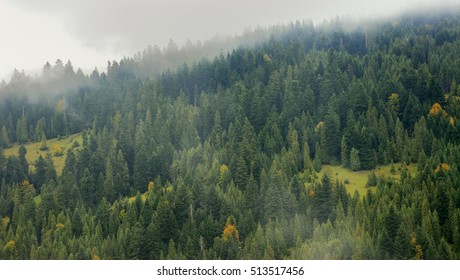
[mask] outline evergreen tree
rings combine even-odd
[[[350,163],[350,159],[349,155],[350,153],[348,149],[347,140],[345,136],[343,136],[341,142],[341,158],[342,166],[347,167],[349,167]]]
[[[19,156],[19,160],[22,168],[22,172],[27,175],[29,171],[29,166],[28,162],[26,158],[27,150],[24,145],[21,145],[19,148],[18,152]]]
[[[353,147],[350,152],[350,166],[353,171],[357,171],[361,169],[361,164],[359,156],[359,151]]]
[[[96,204],[96,198],[95,194],[96,190],[96,183],[93,177],[87,168],[85,168],[83,172],[82,176],[80,180],[80,186],[79,188],[83,203],[87,206],[90,207],[94,207]]]
[[[38,190],[39,190],[44,183],[45,183],[47,178],[46,177],[47,173],[46,168],[47,170],[47,164],[41,155],[40,155],[36,162],[35,163],[35,172],[33,178],[34,185],[36,186]]]
[[[5,126],[3,126],[1,132],[1,140],[3,144],[2,146],[6,148],[7,146],[8,148],[11,144],[11,142],[9,134]]]
[[[329,105],[328,111],[325,117],[324,128],[323,127],[324,133],[324,143],[322,146],[323,152],[327,153],[327,158],[333,162],[337,161],[340,156],[340,136],[339,138],[340,133],[339,128],[340,130],[340,120],[338,115],[336,114],[331,102],[330,107]]]
[[[326,222],[329,217],[334,206],[334,199],[333,188],[332,183],[329,176],[325,174],[322,178],[321,184],[317,185],[315,192],[314,202],[316,213],[316,217],[320,223]]]

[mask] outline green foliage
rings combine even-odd
[[[39,149],[41,151],[47,151],[49,149],[47,144],[46,137],[45,135],[44,137],[44,133],[42,139]]]
[[[460,75],[455,61],[460,54],[460,19],[449,15],[434,17],[423,15],[402,17],[393,22],[368,22],[366,27],[345,31],[337,27],[348,25],[345,19],[315,27],[307,23],[275,27],[259,34],[268,40],[261,40],[256,48],[240,47],[212,59],[196,60],[195,64],[183,64],[191,50],[171,43],[164,52],[153,47],[131,58],[110,62],[105,72],[95,71],[88,76],[59,60],[53,65],[46,63],[42,75],[33,78],[16,71],[10,83],[0,88],[0,219],[0,258],[7,259],[425,259],[451,259],[460,257],[460,215],[459,166],[460,150],[458,86],[454,78]]]
[[[5,126],[3,126],[1,132],[1,142],[3,147],[6,148],[10,146],[11,145],[11,141],[9,135],[9,134]]]
[[[341,146],[341,160],[342,166],[347,167],[349,167],[350,163],[350,153],[348,149],[347,141],[345,137],[345,136],[342,137]]]
[[[356,171],[361,169],[361,163],[359,155],[359,151],[357,149],[353,148],[352,148],[350,152],[350,166],[353,171]]]
[[[368,176],[368,180],[366,184],[367,187],[377,186],[377,184],[378,180],[376,175],[375,172],[372,171]]]
[[[320,184],[316,186],[315,191],[314,202],[316,211],[315,215],[319,222],[322,223],[326,222],[328,220],[334,206],[335,202],[332,183],[328,174],[324,174]]]

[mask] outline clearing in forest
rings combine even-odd
[[[41,150],[40,148],[43,142],[38,142],[23,144],[27,151],[26,158],[29,163],[30,172],[34,170],[34,164],[38,159],[40,155],[45,159],[48,153],[52,156],[54,165],[56,169],[57,174],[60,175],[63,169],[67,152],[73,145],[76,141],[81,147],[82,142],[82,138],[81,133],[77,133],[66,137],[51,139],[46,141],[48,149],[46,150]],[[4,150],[4,154],[6,157],[13,156],[18,156],[18,153],[20,145],[16,144],[12,147]]]
[[[323,174],[328,173],[331,177],[334,182],[338,177],[338,181],[346,183],[345,187],[352,196],[356,190],[362,196],[366,194],[368,190],[367,184],[369,175],[374,171],[377,177],[384,177],[388,178],[390,177],[397,181],[399,181],[403,164],[401,163],[393,163],[394,169],[394,173],[391,172],[391,164],[389,165],[379,166],[372,170],[353,171],[342,166],[323,165],[320,172],[317,175],[319,180],[322,178]],[[417,164],[411,164],[407,166],[408,173],[414,176],[417,170]],[[370,186],[371,190],[375,190],[375,186]]]

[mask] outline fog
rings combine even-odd
[[[248,28],[284,24],[298,20],[311,19],[315,24],[339,16],[349,16],[363,18],[373,18],[390,15],[416,8],[429,8],[441,5],[455,4],[456,0],[351,0],[347,1],[335,0],[284,0],[280,1],[268,0],[236,0],[232,1],[214,0],[196,0],[192,1],[174,0],[140,0],[124,1],[102,0],[98,1],[84,0],[75,1],[71,0],[0,0],[0,32],[4,39],[0,45],[0,80],[9,76],[14,68],[20,70],[25,69],[27,73],[40,69],[46,61],[53,63],[58,58],[64,61],[71,60],[74,66],[89,70],[96,66],[104,70],[107,61],[131,55],[149,45],[166,46],[171,38],[180,45],[187,40],[195,41],[208,39],[218,34],[239,34]]]

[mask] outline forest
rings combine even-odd
[[[16,69],[10,81],[0,83],[0,259],[109,259],[460,259],[460,15],[453,13],[435,14],[407,14],[389,19],[357,22],[339,18],[317,25],[304,21],[256,31],[262,40],[234,48],[210,58],[193,55],[193,46],[162,50],[150,46],[132,57],[109,62],[105,71],[95,70],[88,76],[68,62],[45,63],[41,74],[32,77]],[[326,172],[318,175],[325,165],[338,166],[356,173],[370,171],[365,194],[349,191],[349,184]],[[27,159],[32,142],[47,154],[33,161]],[[50,141],[67,140],[73,134],[82,139],[65,146]],[[373,171],[388,165],[398,177]],[[58,157],[65,163],[59,170],[54,164]],[[17,148],[17,155],[6,155],[6,150]],[[416,166],[414,173],[408,172],[408,165]]]

